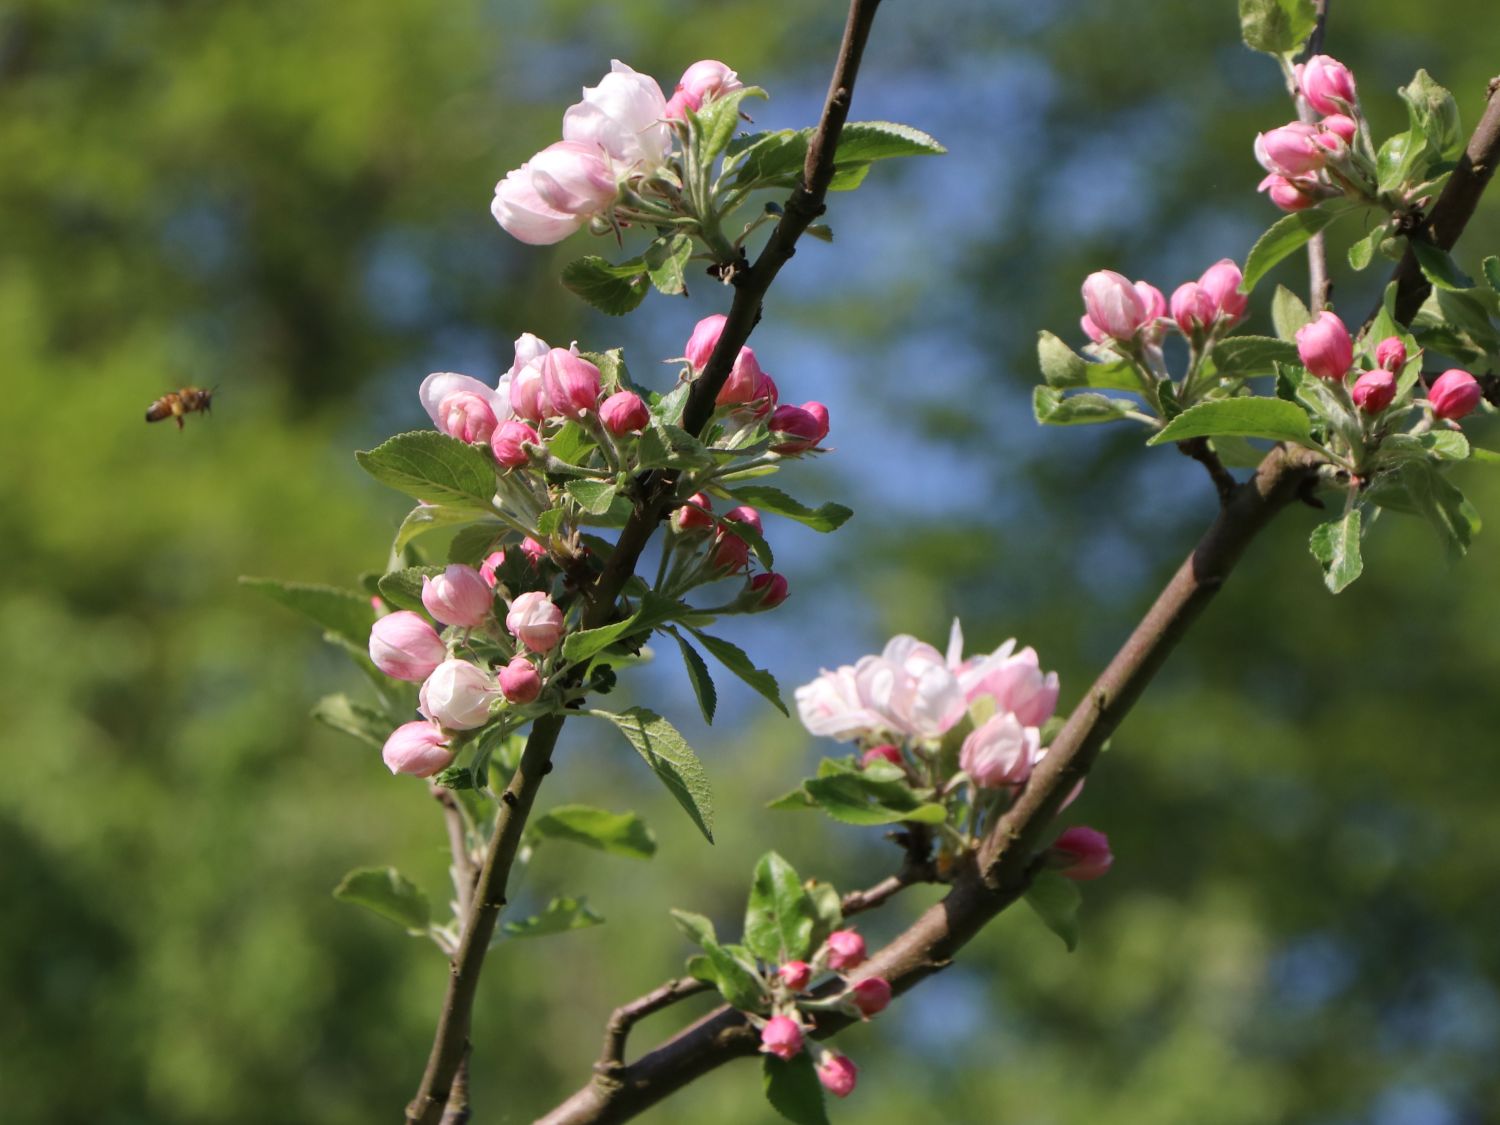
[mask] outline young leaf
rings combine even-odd
[[[770,486],[750,485],[730,490],[723,490],[723,494],[743,504],[752,506],[761,511],[779,515],[792,519],[819,532],[828,533],[843,525],[853,514],[852,510],[837,503],[825,503],[814,509],[806,506],[779,489]]]
[[[1350,246],[1347,255],[1349,266],[1356,271],[1363,271],[1370,263],[1379,245],[1389,234],[1384,224],[1375,227]]]
[[[930,824],[941,824],[948,814],[942,805],[923,801],[901,781],[878,781],[852,772],[810,779],[802,787],[813,804],[835,819],[852,825],[873,826],[909,821]]]
[[[1061,390],[1050,386],[1040,385],[1033,390],[1033,409],[1036,420],[1043,425],[1073,425],[1112,422],[1122,418],[1136,405],[1128,400],[1111,399],[1103,395],[1087,392],[1064,396]]]
[[[643,256],[650,282],[663,294],[676,295],[686,293],[685,270],[693,249],[693,242],[689,236],[680,232],[659,238],[650,244]]]
[[[556,806],[533,822],[531,828],[542,837],[570,841],[610,854],[639,859],[650,859],[657,849],[655,836],[642,818],[632,812],[616,813],[580,804]]]
[[[769,95],[759,87],[750,86],[739,89],[717,98],[695,115],[699,133],[702,138],[700,159],[709,164],[729,146],[732,137],[740,122],[740,104],[746,96],[765,98]]]
[[[620,621],[594,629],[571,634],[564,640],[563,657],[570,662],[579,662],[593,656],[621,638],[636,632],[647,631],[666,621],[691,616],[693,610],[681,602],[649,593],[642,598],[636,613]]]
[[[380,712],[351,700],[345,694],[333,694],[321,698],[311,711],[312,717],[330,727],[348,734],[376,748],[381,748],[394,728],[392,723]]]
[[[730,642],[707,634],[695,629],[690,629],[710,653],[724,666],[774,705],[785,715],[789,713],[779,694],[779,687],[773,675],[767,671],[754,666],[747,654]]]
[[[268,578],[240,577],[240,584],[261,593],[312,620],[328,632],[340,638],[358,650],[365,650],[375,615],[367,596],[353,591],[320,585],[284,582]]]
[[[1123,359],[1105,363],[1087,361],[1056,335],[1042,330],[1038,340],[1038,361],[1047,386],[1058,388],[1088,387],[1139,392],[1142,388],[1140,373],[1133,363]]]
[[[814,950],[820,947],[831,933],[841,926],[843,918],[840,893],[831,884],[809,880],[806,890],[814,912],[814,925],[809,940],[809,946]]]
[[[811,130],[784,130],[752,135],[732,142],[727,151],[738,164],[733,184],[737,188],[746,188],[752,185],[766,186],[793,186],[804,168]]]
[[[1246,260],[1241,290],[1248,293],[1271,268],[1302,247],[1317,233],[1330,224],[1340,213],[1318,208],[1289,214],[1269,227],[1252,248]]]
[[[518,938],[545,936],[593,926],[602,923],[604,919],[587,906],[583,898],[558,897],[551,900],[543,912],[520,921],[503,923],[503,930],[508,937]]]
[[[1271,309],[1272,321],[1277,338],[1295,347],[1295,333],[1312,320],[1311,313],[1299,297],[1284,286],[1278,285],[1273,295]]]
[[[424,577],[434,577],[442,573],[445,568],[437,566],[408,567],[381,576],[378,586],[382,599],[398,608],[421,613],[425,608],[421,599]]]
[[[617,316],[626,314],[640,305],[650,287],[644,262],[639,258],[615,267],[598,256],[586,256],[570,263],[562,270],[561,280],[565,287],[604,313]]]
[[[1299,358],[1295,345],[1279,339],[1257,336],[1236,336],[1219,341],[1211,351],[1215,367],[1220,375],[1246,378],[1264,375],[1274,375],[1274,362],[1298,363]]]
[[[763,1076],[765,1093],[768,1101],[780,1116],[794,1125],[828,1125],[823,1090],[809,1051],[804,1050],[788,1061],[769,1054],[763,1056]]]
[[[567,492],[585,513],[597,516],[605,514],[609,509],[616,496],[616,483],[593,480],[569,480],[564,487]]]
[[[1077,913],[1082,901],[1082,896],[1075,882],[1056,873],[1041,872],[1025,893],[1025,900],[1050,930],[1063,940],[1069,953],[1076,949],[1080,937]]]
[[[352,869],[332,893],[336,899],[360,905],[401,926],[410,933],[419,935],[427,933],[430,922],[430,909],[427,897],[417,886],[403,876],[394,867]]]
[[[1295,404],[1268,397],[1238,397],[1200,403],[1179,415],[1147,441],[1148,446],[1200,437],[1228,436],[1255,437],[1306,445],[1312,441],[1307,413]]]
[[[464,564],[477,567],[494,548],[495,542],[507,529],[497,521],[487,520],[461,528],[454,536],[448,548],[447,562]]]
[[[426,503],[471,508],[476,516],[490,512],[495,491],[495,466],[487,449],[466,443],[436,431],[415,431],[394,436],[372,450],[356,452],[356,461],[375,479]]]
[[[700,654],[691,645],[675,628],[668,631],[678,643],[695,695],[705,722],[711,725],[714,717],[717,701],[716,689],[708,669]]]
[[[835,154],[835,166],[840,167],[871,162],[886,158],[945,154],[947,149],[932,136],[911,126],[885,121],[847,123],[843,128]]]
[[[1358,578],[1363,570],[1360,549],[1361,514],[1358,508],[1353,508],[1341,519],[1319,525],[1312,533],[1309,545],[1312,554],[1322,566],[1325,583],[1332,593],[1337,594]]]
[[[1420,266],[1425,277],[1438,289],[1464,291],[1474,287],[1473,281],[1462,272],[1447,252],[1422,238],[1411,238],[1409,245]]]
[[[1316,25],[1316,13],[1312,0],[1240,0],[1239,7],[1243,41],[1251,49],[1278,56],[1285,56],[1298,52]]]
[[[700,761],[678,731],[662,717],[644,708],[632,708],[622,714],[590,709],[584,713],[613,722],[637,750],[708,840],[713,843],[712,826],[713,813],[709,783]]]
[[[1489,256],[1482,260],[1482,270],[1486,281],[1492,291],[1500,292],[1500,257],[1494,256]]]
[[[796,872],[787,861],[773,851],[761,857],[755,869],[745,917],[744,941],[751,951],[763,960],[776,963],[802,959],[811,954],[810,941],[816,917],[813,905]]]
[[[482,510],[475,506],[458,506],[420,503],[407,514],[398,530],[390,551],[397,557],[412,540],[427,532],[457,525],[470,523],[489,514],[488,505]]]

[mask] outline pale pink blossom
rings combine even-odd
[[[650,422],[650,413],[643,399],[631,390],[621,390],[607,397],[599,408],[600,419],[610,432],[616,435],[641,432]]]
[[[447,657],[446,647],[432,626],[414,611],[399,611],[378,619],[372,626],[368,647],[371,660],[381,672],[391,677],[411,682],[421,682]]]
[[[542,686],[541,678],[534,664],[524,656],[517,655],[504,667],[498,672],[498,682],[501,691],[507,701],[514,704],[526,704],[535,701],[540,694]]]
[[[1323,196],[1321,185],[1309,180],[1290,179],[1274,173],[1265,177],[1258,186],[1257,190],[1265,192],[1274,204],[1283,211],[1296,212],[1316,206]]]
[[[1083,283],[1082,291],[1086,312],[1085,330],[1097,343],[1107,339],[1129,341],[1152,320],[1151,306],[1136,285],[1114,271],[1103,270],[1090,274]]]
[[[503,565],[506,557],[503,549],[489,554],[482,562],[479,568],[479,572],[488,586],[492,589],[498,584],[497,570]]]
[[[1012,713],[1001,711],[992,716],[970,733],[963,742],[960,754],[960,767],[980,788],[995,789],[1019,786],[1025,783],[1039,757],[1040,745],[1039,730],[1034,726],[1025,726]]]
[[[1197,282],[1201,291],[1209,297],[1214,309],[1214,320],[1227,328],[1243,319],[1248,305],[1248,296],[1239,290],[1244,277],[1236,263],[1227,258],[1220,260],[1206,270]]]
[[[619,193],[613,173],[598,146],[565,140],[553,143],[526,162],[531,174],[533,188],[544,203],[555,211],[587,218],[608,211]]]
[[[424,409],[440,431],[465,441],[478,442],[487,441],[497,422],[512,415],[508,397],[477,379],[457,373],[440,372],[428,375],[419,387],[418,396]]]
[[[881,719],[878,728],[920,739],[938,739],[963,717],[967,706],[963,690],[956,675],[936,649],[908,635],[899,635],[888,643],[881,655],[864,657],[855,665],[854,678],[860,702]]]
[[[491,704],[499,697],[497,683],[488,672],[466,661],[451,659],[443,662],[428,676],[419,693],[419,712],[446,728],[457,730],[473,729],[483,725],[488,719]]]
[[[697,111],[707,102],[743,88],[736,72],[720,61],[714,60],[701,60],[688,67],[677,85],[669,105],[669,116],[680,119],[681,113],[671,113],[670,109],[673,105]]]
[[[1352,145],[1358,132],[1358,124],[1353,117],[1342,114],[1331,114],[1322,118],[1319,124],[1322,129],[1337,136],[1347,145]]]
[[[454,755],[448,748],[448,738],[430,722],[414,721],[398,726],[385,741],[382,751],[383,761],[393,774],[403,774],[419,777],[428,777],[447,767],[452,762]]]
[[[1299,120],[1257,135],[1253,147],[1256,159],[1267,172],[1289,178],[1305,177],[1316,173],[1324,167],[1328,154],[1327,149],[1316,142],[1317,127]]]
[[[584,216],[560,211],[547,204],[535,190],[530,166],[524,165],[510,172],[497,184],[491,208],[493,216],[506,231],[523,243],[534,245],[550,245],[561,241],[581,228],[587,220]]]
[[[461,564],[450,564],[439,576],[424,576],[421,599],[425,608],[436,620],[446,625],[472,628],[484,622],[492,609],[492,589],[478,570]]]
[[[696,371],[701,371],[707,364],[718,342],[728,318],[722,314],[714,314],[700,320],[695,326],[683,353],[690,366]]]
[[[598,368],[571,349],[552,348],[540,363],[541,385],[546,402],[545,413],[549,416],[561,416],[578,419],[597,408],[601,385],[601,374]]]
[[[507,630],[534,652],[547,652],[557,645],[565,630],[563,613],[544,592],[535,591],[519,594],[512,602],[506,618]]]
[[[795,689],[795,696],[799,717],[808,731],[815,736],[831,738],[840,742],[847,742],[884,727],[883,718],[864,703],[856,683],[854,667],[845,665],[833,671],[825,670],[812,681]]]
[[[1316,55],[1297,67],[1295,73],[1302,94],[1312,108],[1320,114],[1346,114],[1352,111],[1357,102],[1356,84],[1351,71],[1344,64],[1327,55]]]
[[[635,173],[652,173],[665,162],[671,149],[672,133],[667,121],[667,104],[659,86],[654,79],[614,59],[611,72],[603,77],[597,86],[583,88],[583,99],[565,111],[562,131],[564,140],[594,145],[611,159],[617,178],[625,178]]]

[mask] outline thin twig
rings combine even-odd
[[[1328,272],[1325,233],[1320,231],[1311,237],[1308,243],[1309,291],[1309,311],[1315,316],[1327,306],[1331,292],[1331,282]],[[1303,54],[1303,59],[1321,53],[1326,34],[1329,0],[1315,0],[1316,22]],[[1295,97],[1299,120],[1310,124],[1318,121],[1319,115],[1299,92]]]
[[[460,920],[466,919],[470,910],[474,884],[479,873],[467,840],[467,827],[463,813],[452,790],[433,784],[430,792],[443,808],[453,864],[453,873],[457,903],[457,913]]]
[[[449,1098],[441,1119],[441,1125],[466,1125],[472,1115],[469,1098],[469,1079],[472,1050],[466,1046],[450,1088]]]
[[[689,977],[683,977],[671,981],[636,999],[615,1009],[607,1022],[603,1047],[599,1061],[595,1065],[595,1073],[608,1077],[622,1067],[627,1037],[635,1024],[645,1017],[689,997],[712,989],[712,984]]]
[[[1203,465],[1216,489],[1221,507],[1229,504],[1238,486],[1238,482],[1223,464],[1207,438],[1199,437],[1175,443],[1178,451]]]

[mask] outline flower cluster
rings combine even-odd
[[[1096,271],[1086,278],[1081,289],[1086,311],[1080,322],[1084,332],[1096,346],[1127,353],[1159,348],[1167,331],[1175,327],[1183,336],[1201,346],[1207,339],[1225,335],[1243,319],[1249,299],[1240,290],[1243,275],[1235,263],[1225,258],[1207,269],[1197,281],[1185,282],[1175,290],[1169,303],[1158,288],[1144,281],[1133,282],[1112,270]]]
[[[535,245],[555,244],[586,225],[600,232],[634,222],[661,222],[689,212],[681,172],[670,163],[694,116],[707,105],[744,87],[735,72],[717,60],[704,60],[690,65],[669,100],[655,80],[616,60],[597,86],[584,88],[582,100],[566,110],[560,139],[508,174],[497,184],[491,212],[503,228],[520,241]]]
[[[1257,135],[1254,145],[1255,158],[1268,173],[1258,186],[1279,208],[1289,212],[1307,209],[1328,198],[1345,195],[1358,199],[1373,199],[1377,193],[1374,154],[1370,151],[1352,73],[1345,65],[1327,55],[1317,55],[1294,68],[1294,79],[1300,96],[1321,118],[1316,122],[1297,121]]]

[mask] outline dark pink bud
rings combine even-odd
[[[762,533],[762,521],[756,509],[742,505],[728,511],[723,518],[726,523],[743,523],[754,529],[757,534]]]
[[[1385,410],[1393,401],[1397,388],[1397,381],[1394,372],[1381,368],[1362,373],[1351,388],[1351,396],[1356,405],[1366,414],[1375,415]]]
[[[524,656],[517,655],[503,668],[499,671],[498,680],[501,691],[506,700],[514,704],[527,704],[535,701],[540,694],[542,686],[541,678],[534,664]]]
[[[749,346],[741,348],[728,377],[716,397],[716,405],[739,405],[755,400],[762,381],[767,377],[760,367],[753,351]]]
[[[1326,55],[1316,55],[1298,68],[1297,77],[1302,94],[1312,108],[1320,114],[1344,114],[1352,110],[1357,100],[1356,85],[1351,71],[1341,62]]]
[[[1086,881],[1100,877],[1111,867],[1113,860],[1107,836],[1103,833],[1088,827],[1079,826],[1064,831],[1053,845],[1049,858],[1049,865],[1055,866],[1059,874],[1076,881]]]
[[[684,354],[690,366],[696,371],[701,371],[707,364],[717,344],[727,320],[723,314],[714,314],[699,321],[695,327],[685,348]]]
[[[808,402],[798,406],[786,405],[778,406],[771,416],[769,427],[773,434],[783,434],[789,439],[771,447],[774,452],[785,454],[801,452],[813,448],[827,435],[829,427],[827,409],[822,403]]]
[[[1378,366],[1392,372],[1399,372],[1404,367],[1407,357],[1406,349],[1402,340],[1396,336],[1391,336],[1381,341],[1375,350],[1375,359]]]
[[[803,1033],[800,1025],[794,1020],[786,1016],[775,1016],[767,1022],[762,1031],[762,1041],[761,1052],[774,1055],[784,1060],[789,1060],[797,1055],[803,1048]]]
[[[1353,344],[1348,332],[1338,315],[1324,310],[1316,319],[1296,331],[1295,338],[1300,358],[1309,371],[1317,377],[1329,380],[1342,380],[1353,364]]]
[[[863,937],[854,930],[841,930],[831,933],[827,940],[829,967],[835,970],[853,969],[865,960],[866,948]]]
[[[1171,316],[1184,335],[1190,336],[1196,331],[1201,331],[1213,322],[1216,309],[1213,301],[1197,282],[1187,282],[1177,288],[1172,295],[1170,303]]]
[[[793,992],[800,992],[807,987],[812,975],[812,968],[810,964],[804,961],[791,961],[779,967],[778,974],[783,983]]]
[[[849,998],[862,1017],[867,1019],[884,1010],[889,1004],[893,994],[891,985],[883,978],[873,977],[858,981],[851,990]]]
[[[1358,124],[1353,118],[1343,114],[1331,114],[1323,118],[1320,123],[1323,129],[1341,138],[1345,145],[1352,145],[1358,131]]]
[[[528,424],[512,419],[501,423],[491,436],[490,442],[492,451],[497,461],[506,468],[522,468],[529,464],[530,458],[524,446],[542,444],[537,431]]]
[[[816,1067],[816,1073],[821,1084],[831,1093],[840,1098],[847,1097],[854,1089],[857,1079],[857,1067],[845,1056],[827,1053]]]
[[[680,532],[685,532],[709,529],[716,525],[711,513],[712,505],[708,497],[700,492],[690,497],[672,516],[673,527]]]
[[[785,601],[789,592],[788,582],[784,576],[775,572],[764,572],[753,577],[749,583],[750,592],[760,594],[758,608],[762,610],[774,609]]]
[[[1482,387],[1472,374],[1460,369],[1451,369],[1439,376],[1430,387],[1429,398],[1435,415],[1440,419],[1454,420],[1464,417],[1476,408],[1483,397]]]
[[[521,541],[520,548],[521,552],[527,557],[533,567],[539,566],[550,556],[546,547],[535,539],[528,536]]]
[[[612,433],[619,435],[643,430],[650,422],[649,409],[639,395],[626,389],[609,396],[600,407],[600,416],[604,424]]]
[[[749,558],[749,546],[745,541],[728,530],[720,529],[709,552],[708,561],[709,568],[716,573],[731,574],[747,569]]]
[[[1236,323],[1243,317],[1248,305],[1248,296],[1240,291],[1243,278],[1240,268],[1231,259],[1222,259],[1206,270],[1198,282],[1201,291],[1208,297],[1214,308],[1216,320],[1230,324]]]
[[[861,757],[861,768],[867,768],[875,761],[885,761],[898,766],[903,765],[903,759],[899,748],[892,744],[882,744],[866,750]]]
[[[1276,174],[1272,174],[1265,177],[1260,183],[1257,190],[1266,192],[1273,203],[1283,211],[1295,212],[1311,208],[1319,202],[1319,197],[1310,190],[1311,185],[1306,182],[1292,179]]]

